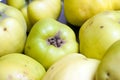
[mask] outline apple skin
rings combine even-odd
[[[6,4],[7,4],[16,8],[19,9],[23,8],[26,4],[26,1],[24,0],[6,0]]]
[[[38,62],[32,58],[21,53],[11,53],[13,54],[8,54],[1,57],[0,58],[0,76],[1,74],[0,80],[41,80],[41,79],[46,72],[44,67]]]
[[[118,40],[112,44],[106,52],[106,53],[101,61],[101,63],[100,63],[96,72],[96,76],[95,80],[120,80],[120,68],[119,70],[120,66],[119,62],[120,60],[120,40]]]
[[[99,59],[102,59],[107,49],[116,41],[120,39],[120,25],[119,21],[120,17],[120,11],[104,11],[106,12],[102,12],[92,17],[85,22],[81,27],[79,31],[80,48],[80,52],[88,57]]]
[[[112,5],[113,1],[114,0],[108,1],[110,0],[64,0],[64,9],[66,20],[71,24],[75,26],[79,27],[88,19],[98,13],[108,10],[113,10],[113,3]]]
[[[60,15],[61,11],[61,6],[62,8],[61,1],[62,0],[50,0],[52,1],[46,0],[41,0],[43,1],[39,0],[26,0],[28,1],[24,0],[7,0],[6,3],[7,4],[16,8],[20,10],[23,14],[26,20],[27,26],[28,27],[27,30],[28,28],[27,32],[29,32],[34,24],[35,23],[40,19],[47,18],[51,18],[58,19]]]
[[[6,14],[11,17],[15,18],[16,19],[20,22],[21,25],[22,23],[22,26],[25,30],[26,32],[27,28],[26,22],[22,13],[17,9],[11,6],[7,5],[3,3],[0,3],[0,11]]]
[[[52,80],[94,80],[96,71],[98,66],[100,62],[99,60],[95,59],[88,58],[83,55],[79,53],[72,53],[74,54],[69,54],[65,56],[56,62],[48,69],[46,73],[41,80],[49,80],[47,79]]]
[[[43,0],[41,1],[37,0],[33,0],[30,4],[29,2],[28,9],[28,15],[30,20],[32,24],[36,23],[37,21],[41,19],[48,18],[58,19],[61,11],[61,6],[62,8],[61,4],[61,0],[50,0],[52,1],[47,0]]]
[[[38,61],[47,69],[49,68],[51,64],[52,64],[56,61],[61,57],[67,54],[73,53],[74,52],[78,52],[78,44],[76,40],[76,37],[74,32],[71,28],[66,25],[59,22],[52,18],[48,18],[40,20],[33,26],[33,27],[30,32],[27,39],[24,52],[25,54],[30,56],[37,60]],[[53,40],[53,44],[52,42],[50,44],[50,41],[52,41],[52,38]],[[56,39],[57,41],[58,42],[54,41]],[[61,45],[57,45],[57,43],[59,44]],[[56,45],[54,45],[55,42]],[[57,40],[58,39],[60,40]]]
[[[15,8],[2,3],[0,3],[0,17],[1,15],[0,20],[0,41],[1,47],[0,52],[0,56],[2,56],[6,54],[8,54],[14,52],[23,52],[24,47],[26,40],[26,36],[27,38],[26,33],[26,26],[27,28],[25,20],[21,12]]]

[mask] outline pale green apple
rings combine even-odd
[[[14,7],[20,10],[22,13],[26,21],[27,27],[27,32],[29,32],[32,26],[29,20],[27,12],[27,7],[32,0],[6,0],[6,4]]]
[[[23,8],[26,4],[27,0],[6,0],[6,4],[7,4],[16,8],[19,9]],[[29,1],[30,0],[28,0],[28,1]]]
[[[26,55],[19,53],[11,53],[13,54],[8,54],[1,57],[0,58],[0,80],[41,80],[41,79],[46,72],[44,67],[38,62],[32,58]]]
[[[69,54],[65,56],[52,65],[47,71],[46,73],[41,80],[49,80],[47,79],[52,80],[94,80],[96,71],[98,66],[100,62],[99,60],[95,59],[88,58],[83,55],[79,53],[72,53],[74,54]]]
[[[120,39],[120,11],[107,11],[100,13],[89,19],[82,25],[79,31],[80,48],[80,52],[88,57],[99,59],[102,59],[107,49],[116,41]]]
[[[30,32],[27,39],[24,52],[25,54],[30,56],[37,60],[38,61],[47,69],[55,62],[60,58],[65,55],[68,54],[75,52],[78,52],[78,43],[77,43],[75,34],[73,30],[68,26],[59,22],[52,18],[48,18],[40,20],[33,26],[33,27]]]
[[[6,54],[8,54],[14,52],[23,52],[24,47],[26,39],[26,23],[24,18],[21,12],[15,8],[2,3],[0,3],[0,47],[1,45],[0,52],[0,56],[2,56]]]
[[[120,68],[119,70],[120,66],[119,62],[120,60],[120,40],[117,41],[111,45],[109,49],[107,50],[105,55],[101,61],[101,63],[100,63],[96,72],[96,76],[95,80],[120,80]]]
[[[28,15],[30,20],[32,24],[36,23],[37,21],[41,19],[48,18],[58,19],[59,16],[61,11],[61,5],[62,7],[61,2],[61,0],[33,0],[30,4],[29,2],[28,9]]]
[[[7,14],[7,15],[16,19],[23,25],[22,28],[23,26],[26,32],[27,28],[26,22],[22,13],[17,9],[11,6],[4,4],[0,2],[0,12],[3,13]]]
[[[79,27],[88,19],[96,14],[101,12],[104,11],[109,10],[113,10],[113,1],[115,0],[64,0],[64,8],[65,16],[68,22],[76,26],[80,26]]]
[[[49,0],[51,1],[47,0],[7,0],[7,2],[6,0],[7,4],[13,6],[22,11],[23,14],[26,20],[27,25],[28,29],[27,32],[29,32],[34,24],[35,23],[40,19],[47,18],[49,18],[58,19],[60,14],[62,5],[61,4],[61,0]]]

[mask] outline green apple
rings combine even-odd
[[[28,28],[27,32],[28,32],[32,29],[31,28],[34,24],[35,23],[39,20],[41,19],[50,17],[51,18],[58,19],[59,16],[61,11],[61,5],[62,7],[61,2],[61,0],[50,0],[52,1],[46,0],[7,0],[6,2],[7,4],[15,7],[20,10],[21,10],[21,11],[23,14],[26,20],[26,21]]]
[[[88,57],[99,59],[103,59],[102,58],[104,55],[107,49],[116,41],[120,39],[120,11],[107,11],[100,13],[92,17],[85,22],[81,27],[79,31],[80,48],[80,52],[87,56]]]
[[[56,20],[52,18],[48,18],[40,20],[36,23],[35,24],[31,30],[28,36],[25,47],[25,52],[24,52],[25,54],[30,56],[37,60],[38,61],[47,69],[56,61],[63,56],[67,54],[73,53],[74,52],[78,52],[78,43],[77,43],[75,34],[73,30],[68,26],[59,22]]]
[[[38,62],[32,58],[26,55],[19,53],[11,53],[13,54],[8,54],[1,57],[0,58],[0,80],[41,80],[41,79],[46,72],[44,67]]]
[[[6,4],[7,4],[16,8],[19,9],[23,8],[26,4],[26,1],[30,1],[28,0],[6,0]]]
[[[30,20],[32,24],[36,23],[37,21],[41,19],[48,18],[58,19],[59,16],[61,11],[61,0],[33,0],[28,6],[28,15]]]
[[[52,80],[94,80],[96,71],[98,66],[100,62],[99,60],[95,59],[88,58],[81,54],[77,53],[72,53],[74,54],[69,54],[65,56],[56,62],[48,69],[46,73],[41,80],[49,80],[47,79]]]
[[[26,39],[26,23],[24,18],[21,12],[15,8],[2,3],[0,3],[0,45],[1,47],[0,52],[0,56],[2,56],[6,54],[8,54],[14,52],[23,52],[24,47]]]
[[[22,13],[17,9],[13,7],[0,2],[0,12],[3,13],[7,14],[7,15],[16,19],[20,22],[20,24],[24,25],[22,26],[25,30],[26,32],[27,28],[26,22]]]
[[[94,80],[120,80],[120,68],[119,70],[120,66],[119,62],[120,60],[120,40],[117,41],[111,45],[109,49],[107,50],[105,55],[101,61],[101,63],[100,63],[96,72],[96,79]]]
[[[65,16],[68,22],[76,26],[80,26],[79,27],[88,19],[96,14],[106,10],[113,10],[113,1],[115,0],[109,0],[111,1],[107,0],[64,0],[64,8]]]
[[[27,12],[28,14],[27,9],[28,4],[32,1],[30,0],[6,0],[6,4],[14,7],[20,10],[22,13],[26,21],[27,27],[27,32],[29,32],[32,26],[30,21],[29,20]]]

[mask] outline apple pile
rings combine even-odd
[[[119,8],[120,10],[119,0],[110,0],[112,1],[104,0],[50,0],[52,1],[46,0],[6,0],[5,3],[0,2],[0,42],[1,46],[0,51],[0,80],[120,80],[119,74],[120,74],[119,66],[120,54],[120,13]],[[59,20],[61,17],[65,19],[66,22],[63,23]]]

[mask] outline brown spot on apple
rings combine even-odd
[[[105,27],[104,26],[100,26],[101,29]]]
[[[8,31],[7,30],[6,26],[5,28],[3,28],[4,31]]]
[[[65,41],[61,39],[60,34],[61,34],[59,30],[58,34],[57,32],[56,35],[52,37],[47,39],[47,43],[50,45],[52,45],[59,48],[60,47],[65,43]]]

